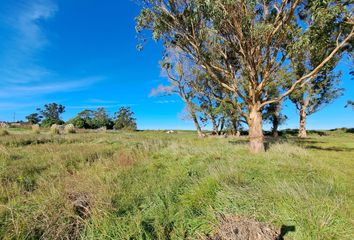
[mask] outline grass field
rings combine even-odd
[[[295,231],[289,232],[284,239],[354,239],[354,134],[341,131],[327,132],[328,136],[311,135],[306,141],[290,136],[284,136],[278,142],[272,141],[266,154],[253,155],[248,152],[245,138],[216,138],[198,139],[193,132],[182,132],[170,135],[163,132],[109,133],[86,133],[52,136],[48,133],[34,134],[29,131],[11,131],[9,136],[0,136],[0,239],[203,239],[217,229],[222,215],[231,216],[242,216],[270,224],[280,229],[282,225],[295,227]]]

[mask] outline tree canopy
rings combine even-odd
[[[38,108],[39,113],[43,116],[42,125],[45,126],[50,126],[54,124],[58,124],[60,125],[64,123],[64,122],[61,118],[61,114],[65,112],[65,106],[55,103],[48,103],[50,104],[45,104],[43,109]]]
[[[135,130],[137,129],[136,118],[134,118],[134,111],[133,113],[130,107],[121,107],[115,115],[114,122],[114,128],[117,130]]]
[[[250,143],[252,152],[259,152],[264,151],[262,126],[262,109],[270,104],[277,103],[290,95],[295,90],[303,87],[313,79],[328,65],[335,65],[345,52],[352,51],[352,47],[354,32],[354,20],[352,14],[353,5],[352,1],[294,0],[276,0],[272,1],[250,0],[216,0],[212,1],[200,0],[189,1],[173,0],[166,1],[150,0],[142,0],[143,6],[141,13],[137,18],[137,29],[140,33],[144,30],[151,30],[154,39],[163,41],[165,48],[175,48],[181,50],[214,81],[224,89],[232,93],[237,101],[235,108],[246,120],[249,127]],[[285,87],[282,80],[277,77],[284,73],[293,77],[289,85]],[[270,94],[275,86],[280,86],[276,95]]]

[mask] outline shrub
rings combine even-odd
[[[51,134],[60,134],[60,130],[58,125],[57,124],[53,124],[50,129]]]
[[[40,126],[37,124],[33,125],[32,126],[32,132],[36,134],[40,134]]]
[[[5,129],[1,128],[3,129],[0,129],[0,136],[5,136],[9,135],[9,132]]]
[[[69,124],[65,126],[64,131],[66,134],[71,134],[76,133],[75,126],[73,124]]]

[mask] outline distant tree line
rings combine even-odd
[[[137,130],[136,118],[134,118],[134,112],[128,107],[122,107],[111,117],[107,112],[105,108],[101,107],[96,110],[84,110],[79,113],[73,118],[66,122],[68,124],[73,124],[76,128],[83,129],[96,129],[103,128],[121,130]],[[49,127],[54,124],[61,125],[65,123],[60,116],[65,112],[65,106],[55,103],[45,104],[43,109],[38,108],[36,113],[33,113],[27,116],[26,117],[28,123],[33,124],[39,124],[44,127]]]
[[[220,134],[228,128],[237,134],[243,124],[248,127],[251,152],[258,153],[265,151],[263,125],[266,120],[273,125],[272,133],[276,136],[278,127],[287,119],[281,112],[284,101],[288,99],[295,105],[299,113],[299,137],[306,137],[306,120],[309,115],[318,111],[344,93],[339,86],[341,74],[338,70],[337,65],[344,57],[353,53],[354,33],[353,1],[289,0],[264,1],[222,0],[207,1],[203,0],[188,1],[172,0],[167,1],[141,0],[142,11],[136,19],[138,32],[144,34],[147,30],[151,32],[154,39],[163,42],[164,52],[161,66],[172,84],[168,86],[159,86],[155,94],[177,93],[186,104],[190,117],[194,122],[199,135],[204,136],[200,125],[206,122],[212,123],[214,134]],[[141,39],[147,39],[143,34]],[[349,101],[348,106],[353,104]]]

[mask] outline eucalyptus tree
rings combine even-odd
[[[137,29],[140,33],[144,29],[152,30],[154,39],[163,41],[165,47],[177,47],[186,53],[226,90],[231,91],[240,102],[235,106],[247,120],[249,128],[250,148],[252,152],[258,153],[264,151],[264,137],[262,127],[262,109],[268,105],[279,102],[291,94],[298,86],[305,86],[309,80],[315,77],[327,63],[344,51],[354,35],[354,22],[352,14],[353,5],[351,1],[295,0],[212,0],[142,0],[142,12],[137,18]],[[328,28],[338,30],[327,32],[331,35],[321,48],[328,48],[328,54],[321,57],[317,63],[295,79],[289,87],[280,92],[278,96],[269,96],[269,83],[277,84],[275,76],[296,57],[296,52],[301,49],[303,45],[312,45],[311,36],[315,32],[322,37]],[[295,71],[290,66],[288,71]]]
[[[43,109],[38,108],[37,110],[39,113],[43,118],[42,123],[43,126],[50,126],[54,124],[63,124],[64,122],[61,118],[61,113],[62,115],[65,111],[65,106],[55,103],[48,103],[50,104],[45,104]]]
[[[272,125],[271,131],[271,135],[275,138],[277,138],[279,135],[279,131],[278,133],[279,126],[283,124],[287,119],[287,116],[281,113],[282,109],[282,102],[277,102],[267,105],[264,109],[264,111],[263,118]]]
[[[71,119],[66,123],[71,124],[73,124],[76,128],[83,129],[93,129],[94,127],[93,120],[94,116],[94,112],[95,111],[86,109],[76,114],[78,115]]]
[[[113,128],[113,122],[109,115],[104,107],[100,107],[95,111],[93,111],[92,124],[93,128],[97,128],[96,129],[104,127],[109,128],[107,129]]]
[[[131,109],[130,107],[122,107],[115,113],[114,122],[114,129],[117,130],[121,130],[136,131],[137,129],[137,124],[135,116],[134,118],[134,113]]]
[[[322,72],[308,82],[307,82],[305,86],[295,90],[290,96],[290,100],[294,103],[299,113],[299,138],[307,138],[306,123],[307,117],[312,114],[318,111],[330,103],[343,94],[343,89],[339,87],[339,75],[326,71],[320,71]]]
[[[183,52],[177,49],[169,48],[165,51],[162,63],[163,74],[167,75],[170,82],[170,86],[160,86],[156,91],[155,89],[154,94],[168,94],[173,93],[179,95],[181,99],[185,102],[189,117],[191,118],[196,128],[199,137],[205,137],[199,122],[199,118],[196,111],[200,110],[199,104],[197,103],[198,99],[198,94],[194,87],[196,80],[199,76],[198,66]]]
[[[196,71],[197,77],[196,81],[191,83],[192,89],[196,92],[199,109],[202,115],[201,120],[205,123],[210,122],[213,130],[213,134],[221,135],[224,128],[226,119],[225,104],[224,100],[226,96],[224,89],[220,88],[217,82],[210,78],[203,70]]]
[[[33,113],[25,117],[27,120],[29,124],[36,124],[40,123],[43,117],[44,116],[42,116],[38,113]]]

